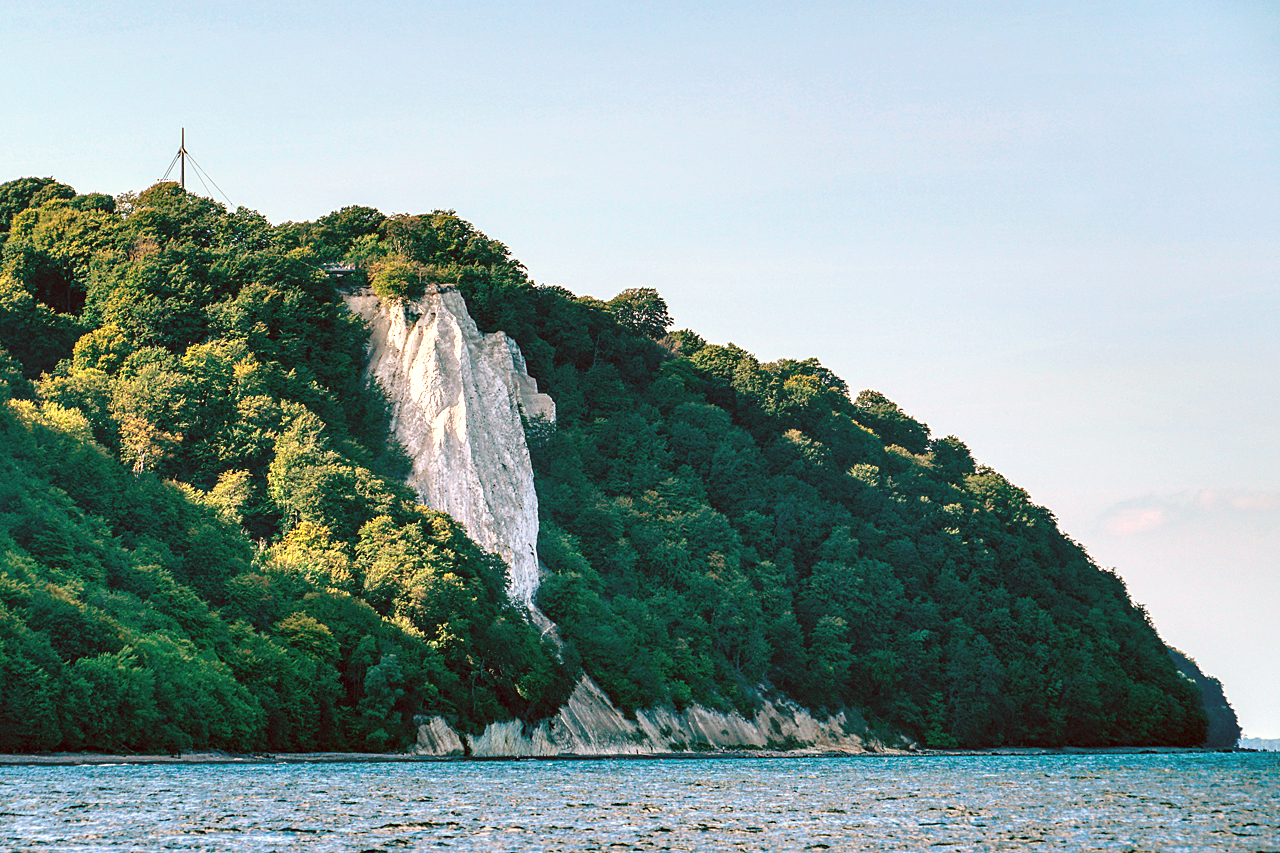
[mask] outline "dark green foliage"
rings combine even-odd
[[[0,345],[0,403],[14,397],[29,399],[34,396],[34,385],[22,375],[22,364],[14,358]]]
[[[608,303],[608,308],[623,326],[639,334],[656,339],[662,337],[672,323],[666,303],[656,291],[650,288],[630,288],[622,292]]]
[[[1193,682],[1200,688],[1203,708],[1208,718],[1208,727],[1204,745],[1212,748],[1227,749],[1236,747],[1242,734],[1236,715],[1225,696],[1222,685],[1218,679],[1205,675],[1193,660],[1175,649],[1169,648],[1169,655],[1179,673]]]
[[[0,232],[8,232],[14,216],[31,207],[39,207],[43,202],[59,198],[66,199],[75,197],[75,191],[67,185],[61,184],[52,178],[42,178],[28,177],[10,181],[0,185]]]
[[[0,271],[0,344],[20,363],[23,377],[33,379],[54,368],[60,359],[69,353],[72,345],[83,330],[76,318],[56,312],[38,301],[20,283]]]
[[[917,454],[925,453],[929,437],[928,427],[907,416],[898,406],[878,392],[868,390],[860,393],[854,405],[854,415],[857,420],[878,434],[885,444],[899,446]]]

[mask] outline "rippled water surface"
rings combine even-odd
[[[447,763],[0,767],[0,849],[53,851],[166,850],[196,851],[609,850],[1010,850],[1015,849],[1280,851],[1280,754],[929,756],[755,759],[462,762]]]

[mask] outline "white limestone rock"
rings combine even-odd
[[[413,462],[408,482],[425,505],[448,514],[466,527],[468,535],[482,548],[500,555],[508,566],[509,594],[546,631],[552,626],[533,604],[540,577],[537,555],[538,505],[521,415],[555,420],[555,404],[527,373],[518,345],[501,331],[485,335],[478,330],[455,286],[441,285],[414,302],[383,300],[367,289],[343,295],[348,307],[369,325],[367,377],[381,385],[391,406],[392,429]]]
[[[465,753],[464,745],[458,733],[453,730],[442,717],[438,716],[414,718],[418,725],[418,747],[415,751],[420,754],[444,757],[463,757]]]
[[[786,699],[766,700],[751,720],[735,712],[727,713],[693,705],[680,712],[668,707],[637,710],[634,721],[627,718],[589,677],[584,677],[556,716],[532,726],[516,720],[491,723],[478,737],[458,736],[467,743],[469,754],[476,757],[527,757],[667,754],[691,751],[831,752],[856,753],[887,751],[882,744],[864,737],[861,721],[852,719],[844,712],[821,720]],[[432,726],[420,725],[415,753],[425,755],[457,755],[456,751],[442,751],[439,718],[432,718]]]

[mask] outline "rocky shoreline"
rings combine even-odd
[[[1070,747],[1054,748],[1030,747],[1005,747],[980,750],[888,749],[859,752],[805,749],[786,751],[762,750],[731,750],[710,752],[628,753],[604,755],[472,756],[438,756],[409,753],[250,753],[204,752],[173,755],[121,755],[94,753],[0,754],[0,768],[26,766],[227,765],[378,763],[431,763],[469,761],[590,761],[613,760],[686,760],[762,758],[781,759],[803,757],[921,757],[996,756],[1017,757],[1053,755],[1124,755],[1215,753],[1252,753],[1260,750],[1244,748],[1172,747],[1136,746],[1097,748]]]

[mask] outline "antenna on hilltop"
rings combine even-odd
[[[208,174],[198,164],[190,154],[185,147],[185,126],[181,131],[180,146],[170,163],[168,168],[160,180],[163,181],[167,180],[175,165],[179,165],[180,171],[180,185],[185,191],[185,169],[188,159],[193,167],[193,172],[204,187],[208,196],[213,197],[208,184],[212,184],[227,202],[229,206],[235,208],[234,204]]]

